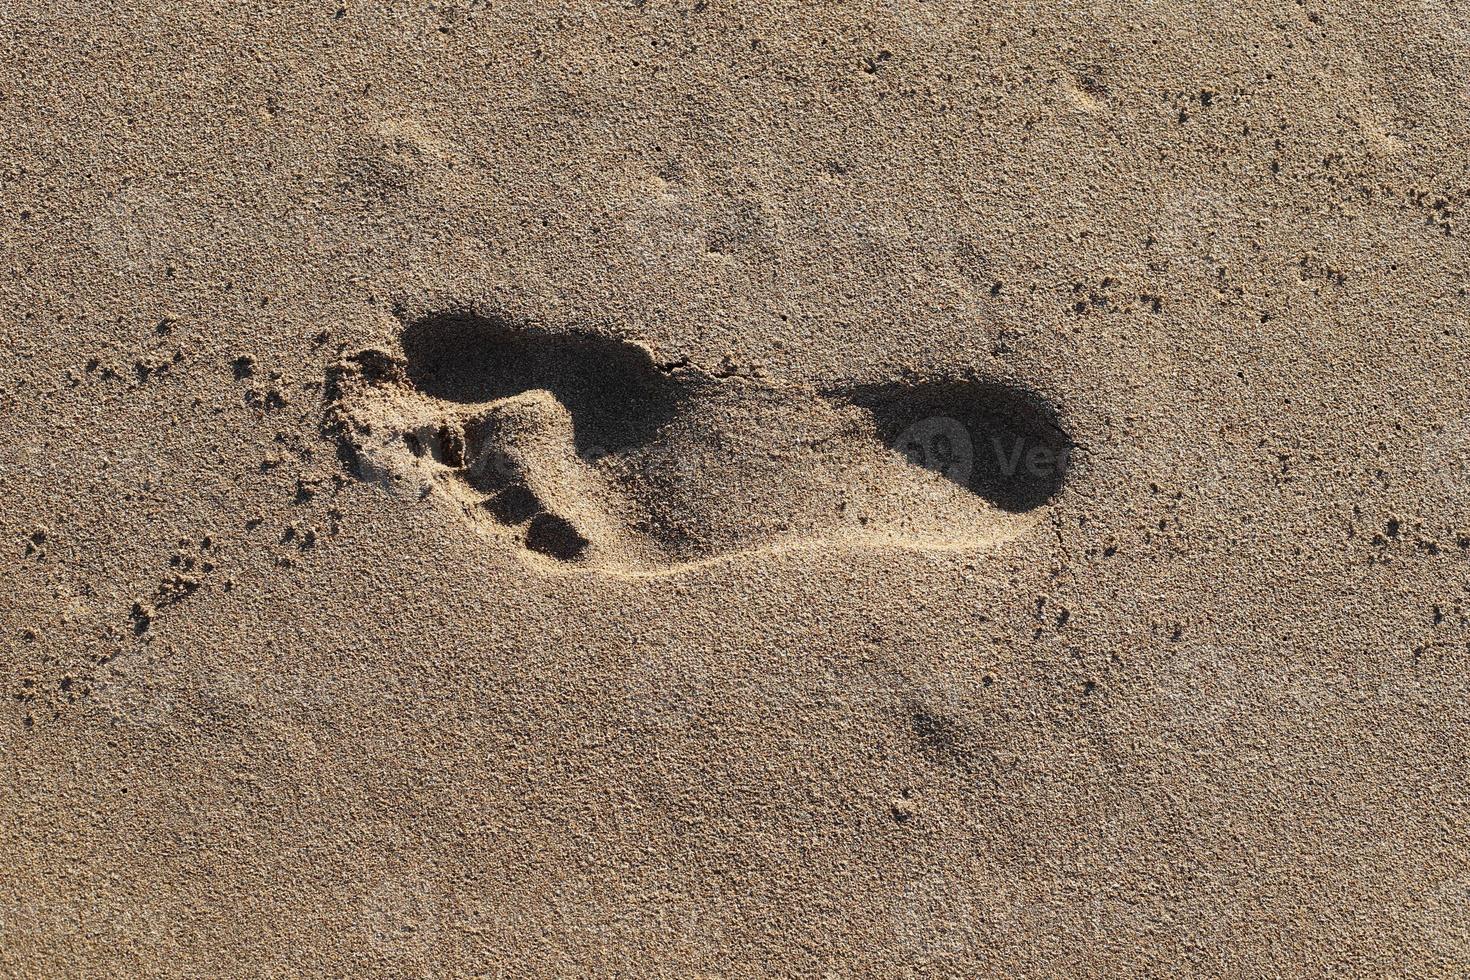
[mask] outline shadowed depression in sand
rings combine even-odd
[[[486,538],[562,564],[612,572],[653,573],[744,551],[821,547],[984,549],[1025,531],[1031,514],[1060,492],[1073,449],[1050,407],[1034,393],[994,382],[912,378],[815,390],[739,373],[703,371],[685,362],[660,364],[639,344],[589,333],[548,331],[466,311],[414,319],[401,331],[402,354],[362,351],[333,369],[330,420],[359,476],[455,506]]]

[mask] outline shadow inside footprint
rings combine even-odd
[[[555,333],[484,315],[452,311],[407,322],[400,337],[404,357],[369,350],[346,360],[332,383],[334,424],[363,474],[426,496],[436,489],[489,536],[510,537],[538,560],[634,574],[658,573],[731,553],[780,547],[848,545],[934,549],[987,547],[1020,533],[1030,522],[1019,517],[1053,499],[1065,479],[1070,444],[1052,407],[1029,391],[989,381],[896,382],[829,391],[701,370],[686,363],[663,367],[639,344],[582,332]]]
[[[407,325],[402,336],[408,381],[424,395],[459,403],[485,403],[537,389],[549,391],[572,415],[577,452],[584,454],[646,443],[676,412],[682,389],[657,367],[646,349],[616,339],[583,333],[549,333],[523,327],[497,317],[455,312],[429,316]]]
[[[578,560],[590,543],[569,521],[557,515],[543,512],[530,519],[525,541],[528,548],[558,560],[571,562]]]
[[[992,381],[942,381],[874,385],[848,389],[842,395],[871,412],[880,438],[919,466],[945,475],[1002,510],[1015,514],[1028,512],[1050,501],[1064,485],[1072,447],[1052,406],[1033,392]]]

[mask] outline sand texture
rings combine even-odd
[[[1470,961],[1470,8],[1450,0],[990,4],[941,0],[783,4],[704,0],[99,4],[51,0],[0,5],[0,508],[0,977],[1465,977]]]

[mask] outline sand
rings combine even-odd
[[[926,0],[788,5],[724,2],[99,5],[56,0],[0,11],[0,332],[0,595],[0,840],[0,973],[6,976],[1455,977],[1470,973],[1470,228],[1470,13],[1451,2],[994,4]]]

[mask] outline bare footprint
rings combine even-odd
[[[820,547],[985,548],[1023,532],[1064,483],[1070,443],[1045,401],[1025,391],[985,381],[893,382],[822,391],[747,377],[711,374],[684,364],[658,365],[646,349],[624,341],[582,333],[553,333],[474,314],[454,313],[420,319],[404,328],[401,354],[365,350],[334,368],[330,422],[359,475],[454,507],[489,539],[517,546],[533,561],[613,573],[655,574],[742,551]]]

